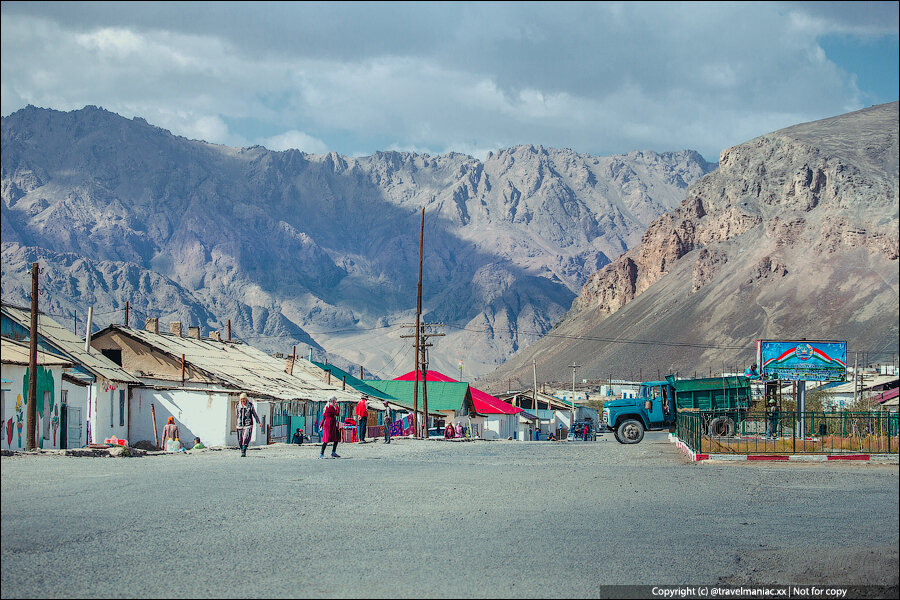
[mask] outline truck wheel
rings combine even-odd
[[[724,430],[723,435],[727,437],[734,437],[736,430],[736,426],[734,420],[729,417],[724,418],[723,428]]]
[[[623,444],[635,444],[640,442],[644,436],[644,429],[643,425],[640,421],[633,419],[628,419],[620,424],[615,433],[617,441]]]
[[[713,419],[710,423],[708,431],[710,437],[732,437],[735,433],[735,424],[734,420],[728,417],[718,417]]]

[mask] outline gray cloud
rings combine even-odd
[[[360,154],[388,148],[480,152],[522,142],[603,154],[639,149],[664,150],[695,148],[714,161],[723,148],[778,128],[861,108],[864,96],[853,77],[830,61],[817,41],[822,35],[897,36],[897,3],[252,3],[2,3],[2,113],[6,115],[28,103],[65,110],[93,103],[127,116],[139,115],[180,135],[231,145],[267,144],[278,147],[306,146],[305,150]]]

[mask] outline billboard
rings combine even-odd
[[[776,379],[796,381],[842,381],[846,380],[847,341],[781,341],[759,340],[757,344],[757,356],[761,376],[766,379]]]

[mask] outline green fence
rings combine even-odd
[[[739,415],[711,412],[678,412],[675,429],[680,440],[697,453],[723,454],[897,454],[900,449],[900,414],[883,411],[859,412],[806,412],[782,411],[774,421],[763,413],[750,413]],[[734,427],[726,432],[731,435],[718,435],[723,428],[712,425],[715,420],[726,417],[734,420]]]

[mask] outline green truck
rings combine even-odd
[[[678,411],[695,412],[701,414],[704,431],[714,436],[733,436],[752,405],[752,398],[749,377],[736,376],[677,380],[669,374],[664,381],[650,381],[642,383],[638,397],[606,401],[603,410],[603,424],[606,430],[613,431],[617,440],[623,444],[640,443],[646,430],[674,430]]]

